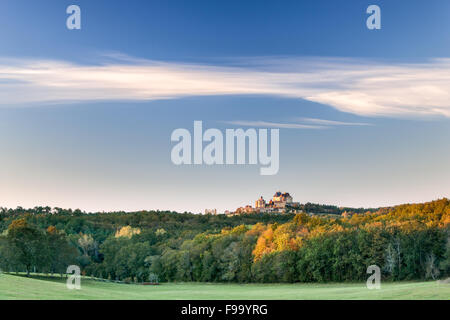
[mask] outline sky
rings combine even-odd
[[[450,2],[445,0],[415,1],[221,1],[130,1],[1,0],[0,8],[0,207],[47,206],[99,211],[154,209],[199,212],[205,209],[232,210],[254,202],[260,195],[268,199],[278,190],[291,193],[295,201],[358,207],[374,207],[426,201],[450,196]],[[201,120],[205,129],[280,128],[280,167],[277,175],[261,176],[258,165],[209,166],[174,165],[171,160],[171,132],[180,127],[193,132],[194,120]],[[381,30],[368,30],[366,8],[373,3],[381,7]],[[67,7],[73,3],[81,8],[81,30],[67,30]]]

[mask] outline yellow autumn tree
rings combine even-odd
[[[262,233],[258,239],[254,251],[253,249],[254,260],[256,261],[260,259],[263,255],[271,252],[274,250],[275,246],[273,242],[273,232],[272,225],[268,225],[267,229]]]
[[[142,231],[138,228],[133,228],[130,226],[125,226],[116,231],[115,236],[116,238],[123,237],[131,238],[134,235],[142,233],[140,232]]]

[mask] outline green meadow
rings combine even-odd
[[[206,283],[166,283],[155,286],[101,282],[83,278],[81,282],[81,290],[70,290],[66,288],[66,280],[58,277],[28,277],[6,274],[0,274],[0,299],[53,300],[57,299],[80,300],[88,300],[101,299],[105,300],[126,299],[171,300],[222,299],[297,299],[301,300],[308,299],[425,299],[450,299],[450,284],[440,283],[435,281],[425,282],[396,282],[382,283],[381,290],[368,290],[364,283],[314,284],[228,284]]]

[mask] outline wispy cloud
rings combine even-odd
[[[298,121],[316,124],[322,125],[333,126],[367,126],[371,125],[370,123],[352,122],[346,122],[331,120],[324,119],[310,118],[298,118]]]
[[[237,120],[239,121],[224,121],[224,123],[226,123],[238,126],[251,127],[277,128],[296,129],[323,129],[327,128],[326,126],[312,125],[303,124],[295,123],[285,123],[266,121],[243,121]]]
[[[138,59],[121,59],[118,55],[107,63],[98,65],[81,65],[63,61],[24,59],[0,59],[0,105],[7,105],[45,103],[67,103],[77,101],[118,100],[147,100],[177,98],[191,96],[218,95],[259,94],[303,99],[328,105],[342,111],[365,116],[443,116],[450,117],[450,59],[437,59],[415,64],[385,63],[352,59],[315,59],[269,58],[256,60],[256,63],[242,61],[231,66],[220,66],[163,62]],[[308,121],[313,124],[319,125],[324,123]]]
[[[291,122],[283,122],[261,121],[248,121],[250,120],[243,121],[239,120],[235,121],[223,121],[226,123],[238,126],[251,127],[280,128],[293,129],[325,129],[337,126],[367,126],[372,125],[368,123],[348,122],[344,122],[324,119],[310,118],[298,118]]]

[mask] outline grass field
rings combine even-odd
[[[450,284],[440,284],[435,281],[429,282],[416,282],[382,283],[381,290],[368,290],[364,283],[324,284],[225,284],[191,283],[164,284],[157,286],[148,286],[100,282],[82,278],[81,290],[67,290],[64,279],[47,277],[37,277],[29,278],[5,274],[0,274],[0,299],[45,299],[49,300],[60,299],[81,299],[85,300],[102,299],[110,300],[114,299],[183,300],[210,299],[315,299],[441,299],[450,300]]]

